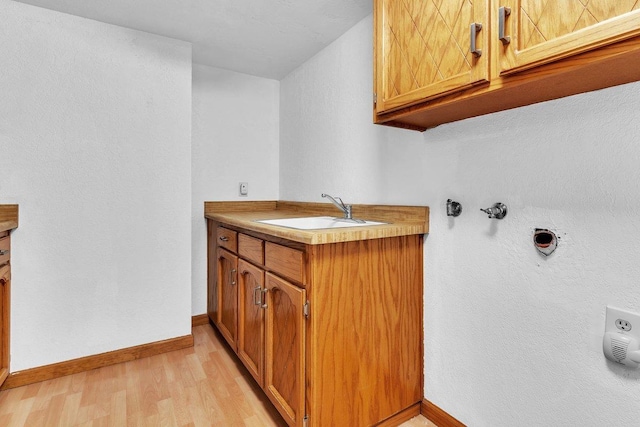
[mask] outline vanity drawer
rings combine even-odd
[[[269,269],[285,277],[300,283],[304,284],[304,255],[302,251],[290,248],[269,242],[266,242],[265,249],[265,266]]]
[[[264,265],[264,241],[241,233],[238,236],[238,255],[257,264]]]
[[[0,265],[7,263],[10,259],[10,237],[5,237],[0,239]]]
[[[223,227],[217,227],[217,242],[220,247],[223,247],[237,254],[237,232],[228,229]]]

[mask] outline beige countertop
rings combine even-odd
[[[18,226],[18,205],[0,205],[0,232],[1,232],[17,228]]]
[[[349,227],[333,229],[302,230],[260,223],[256,220],[316,216],[331,216],[340,217],[342,213],[329,203],[317,203],[273,201],[245,202],[205,202],[204,214],[206,218],[232,226],[310,245],[372,239],[429,233],[429,208],[425,206],[363,205],[353,205],[353,218],[383,222],[388,224],[359,227]]]

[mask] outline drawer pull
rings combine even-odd
[[[10,250],[8,249],[4,250],[0,249],[0,256],[8,255],[10,252]]]
[[[478,23],[472,23],[470,27],[470,50],[473,55],[477,58],[481,56],[482,54],[482,50],[476,48],[476,45],[477,33],[481,31],[482,29],[482,24]]]
[[[224,242],[230,241],[229,240],[229,238],[225,236],[220,236],[219,239]]]
[[[500,7],[499,10],[499,40],[505,45],[509,44],[511,40],[511,37],[505,35],[505,25],[506,17],[511,14],[511,8],[505,7]]]
[[[261,297],[262,293],[259,291],[261,291],[261,287],[259,286],[254,289],[254,305],[256,305],[260,306],[262,304]]]

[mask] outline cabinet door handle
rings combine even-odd
[[[235,285],[236,283],[235,275],[236,275],[237,270],[235,269],[231,269],[231,285]]]
[[[226,242],[230,239],[228,237],[224,236],[220,236],[219,239],[224,242]]]
[[[266,296],[268,289],[266,288],[264,289],[263,289],[261,293],[262,295],[262,302],[261,308],[266,309],[267,309]]]
[[[255,288],[254,289],[254,294],[253,292],[254,301],[254,305],[262,306],[260,305],[262,304],[261,297],[262,293],[259,291],[261,291],[261,287],[259,286]]]
[[[482,54],[482,50],[476,48],[476,45],[477,33],[481,31],[482,27],[482,24],[478,23],[472,23],[470,27],[470,50],[473,55],[477,58],[481,56]]]
[[[499,40],[505,45],[509,44],[511,40],[511,37],[505,35],[505,25],[506,17],[511,14],[511,8],[505,7],[499,7]]]
[[[8,255],[10,252],[10,250],[4,250],[0,249],[0,256]]]

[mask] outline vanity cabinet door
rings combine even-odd
[[[422,0],[376,0],[374,4],[375,18],[375,112],[379,114],[414,104],[432,98],[461,90],[479,83],[487,82],[489,77],[488,44],[489,37],[488,2],[463,0],[426,1]],[[473,44],[476,49],[475,55],[471,49]],[[480,24],[472,30],[472,24]]]
[[[5,381],[9,373],[9,312],[10,290],[10,266],[7,264],[0,266],[0,386]]]
[[[640,35],[640,3],[635,0],[581,0],[561,1],[539,0],[502,0],[497,2],[499,8],[496,37],[500,38],[500,27],[504,28],[502,40],[499,44],[500,64],[501,74],[505,75],[571,56]],[[505,22],[502,27],[500,21]]]
[[[217,324],[221,333],[233,349],[237,351],[237,336],[238,302],[237,269],[238,260],[237,256],[223,249],[219,248],[217,257],[218,285],[218,311]]]
[[[267,395],[283,417],[290,426],[302,426],[305,412],[305,321],[303,310],[306,299],[305,290],[297,287],[286,281],[270,273],[266,273],[265,285],[266,289],[266,317],[265,378],[264,389]]]
[[[239,294],[238,313],[238,339],[237,354],[259,385],[263,387],[264,345],[264,310],[262,306],[262,298],[264,286],[264,271],[241,258],[238,262],[238,290]]]

